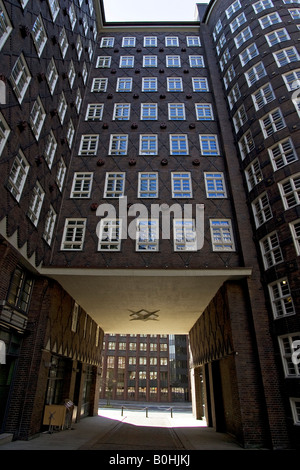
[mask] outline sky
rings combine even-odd
[[[119,0],[103,0],[106,22],[131,21],[195,21],[195,13],[196,3],[208,3],[208,1],[202,0],[198,1],[194,0]]]

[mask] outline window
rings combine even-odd
[[[214,156],[219,155],[219,151],[218,140],[216,135],[201,135],[199,136],[200,142],[201,154],[204,156]]]
[[[66,54],[68,47],[68,41],[66,32],[64,27],[63,27],[59,35],[59,36],[58,40],[62,56],[64,58]]]
[[[85,173],[79,172],[74,174],[71,192],[70,198],[89,198],[91,195],[93,177],[93,173]]]
[[[238,83],[236,83],[232,88],[229,93],[228,96],[228,100],[230,108],[231,109],[232,109],[234,105],[238,100],[241,96],[241,94]]]
[[[173,46],[178,47],[179,45],[179,41],[178,37],[166,37],[165,40],[165,44],[168,48],[168,46]]]
[[[231,81],[232,81],[236,74],[235,75],[235,70],[233,65],[231,64],[225,74],[223,78],[224,84],[226,89],[227,89]]]
[[[157,251],[159,242],[159,234],[158,232],[159,224],[158,220],[154,219],[137,219],[136,249],[138,251]]]
[[[103,37],[102,39],[101,37],[100,46],[101,48],[108,47],[113,47],[114,45],[114,37]]]
[[[130,116],[130,104],[126,103],[126,104],[115,103],[114,108],[113,116],[113,120],[129,120]]]
[[[246,23],[247,20],[245,15],[246,14],[242,13],[236,17],[230,24],[231,32],[234,33],[242,24]]]
[[[235,44],[237,49],[244,43],[249,40],[253,36],[250,27],[248,26],[243,30],[234,38]]]
[[[226,48],[226,49],[221,57],[220,61],[219,62],[221,70],[223,71],[226,65],[229,61],[231,57],[231,55],[228,48]]]
[[[142,155],[157,155],[158,150],[158,146],[157,135],[152,134],[154,135],[141,135],[140,138],[140,143],[139,154]]]
[[[146,36],[148,37],[144,37],[144,47],[157,47],[157,37],[151,36]]]
[[[71,28],[73,31],[77,20],[76,15],[74,4],[72,3],[70,6],[68,11],[69,15],[70,22],[71,26]]]
[[[59,98],[57,110],[59,119],[60,119],[61,124],[63,124],[64,119],[67,109],[67,102],[65,97],[64,92],[62,92]]]
[[[57,142],[52,130],[50,130],[50,132],[47,137],[45,146],[44,155],[45,160],[49,168],[53,167],[52,166],[57,147]]]
[[[118,78],[116,91],[119,92],[127,92],[132,90],[132,78]]]
[[[297,160],[298,158],[296,153],[291,139],[287,138],[268,149],[269,154],[270,158],[274,171],[275,171]]]
[[[143,67],[157,67],[157,56],[153,55],[146,55],[148,56],[143,56]]]
[[[29,273],[20,267],[16,267],[11,280],[10,288],[8,293],[7,302],[14,307],[15,307],[26,313],[28,309],[30,301],[33,284],[33,280]]]
[[[202,78],[194,77],[192,79],[193,91],[198,92],[205,92],[209,91],[208,86],[207,78],[201,77]]]
[[[166,66],[169,67],[179,67],[181,66],[181,62],[180,57],[179,55],[170,55],[172,56],[167,55],[166,58]]]
[[[147,78],[143,77],[142,80],[142,91],[147,91],[152,92],[157,91],[157,78]]]
[[[296,69],[298,70],[293,70],[283,75],[283,78],[285,83],[288,90],[288,91],[292,91],[300,87],[300,69]]]
[[[98,234],[99,239],[98,248],[99,251],[120,251],[121,247],[121,229],[122,221],[118,219],[101,219],[100,223],[99,236]]]
[[[110,155],[126,155],[127,153],[128,139],[128,135],[124,134],[120,134],[122,135],[111,135],[110,139],[109,154]]]
[[[83,249],[83,245],[85,236],[86,223],[86,219],[79,219],[69,218],[71,219],[66,219],[64,229],[63,235],[62,239],[61,250],[79,251]]]
[[[75,98],[75,106],[78,114],[79,114],[82,102],[81,91],[80,93],[80,89],[78,86]]]
[[[91,92],[106,92],[108,80],[107,78],[94,78],[92,84]]]
[[[266,29],[268,27],[272,25],[277,24],[281,22],[281,19],[278,13],[276,12],[275,12],[258,19],[262,29]]]
[[[296,398],[290,398],[290,402],[293,419],[293,423],[296,425],[300,425],[300,399]]]
[[[297,61],[299,61],[300,58],[298,52],[295,47],[288,47],[290,48],[283,49],[277,52],[273,53],[273,55],[275,59],[278,66],[279,67],[281,67],[290,63]]]
[[[186,38],[187,46],[191,47],[194,46],[201,46],[201,42],[199,37],[197,36],[187,36]]]
[[[135,47],[136,42],[136,38],[134,37],[123,37],[122,42],[122,47]]]
[[[205,180],[206,194],[207,198],[225,198],[227,197],[225,185],[224,177],[223,173],[219,172],[215,172],[217,173],[204,173]]]
[[[285,122],[282,115],[281,110],[278,108],[262,118],[260,121],[260,124],[265,138],[269,137],[270,136],[275,132],[279,131],[285,127]]]
[[[255,12],[255,13],[259,13],[268,8],[273,8],[274,6],[272,1],[270,0],[262,0],[257,2],[252,5]]]
[[[247,122],[248,118],[244,105],[242,105],[233,116],[233,120],[235,128],[235,132],[237,133],[242,126]]]
[[[279,187],[284,207],[285,210],[294,207],[300,203],[300,174],[289,177],[283,181],[278,185]]]
[[[225,34],[222,34],[222,35],[219,40],[217,44],[216,49],[218,55],[220,54],[222,49],[226,42],[226,39]]]
[[[266,71],[263,63],[261,61],[254,66],[248,70],[245,74],[246,79],[249,87],[253,85],[256,82],[265,76],[266,76]]]
[[[73,60],[71,60],[68,71],[68,76],[70,87],[71,89],[73,86],[76,74],[74,65]]]
[[[197,103],[196,105],[195,103],[196,115],[197,120],[205,121],[214,119],[213,115],[212,106],[211,104],[201,103]]]
[[[12,25],[9,18],[6,10],[3,4],[2,0],[0,2],[0,51],[8,38],[12,30]]]
[[[36,227],[38,223],[38,222],[45,193],[44,192],[41,186],[37,181],[32,191],[32,193],[31,197],[27,214],[29,218]]]
[[[299,256],[300,254],[300,219],[297,220],[289,224],[295,247],[297,255]]]
[[[280,246],[278,236],[276,232],[274,232],[264,237],[260,242],[260,246],[265,270],[266,270],[275,265],[282,262],[283,260],[282,252]]]
[[[38,97],[33,106],[30,115],[29,119],[32,130],[34,135],[36,139],[38,139],[45,119],[46,115],[44,108],[39,97]]]
[[[102,119],[103,114],[104,104],[93,103],[89,103],[87,109],[85,119],[87,121],[101,121]]]
[[[204,60],[202,55],[190,55],[189,58],[189,63],[191,68],[202,68],[206,65],[204,65]]]
[[[85,62],[83,63],[82,72],[82,79],[84,84],[86,84],[88,75],[87,66]]]
[[[111,172],[107,172],[106,175],[104,194],[105,199],[106,198],[119,198],[124,196],[125,186],[125,173],[120,172],[116,173]]]
[[[174,91],[183,91],[182,78],[180,77],[172,78],[174,77],[168,77],[167,80],[167,90],[171,92]]]
[[[254,161],[249,164],[245,170],[245,174],[248,188],[249,192],[250,191],[260,182],[263,180],[263,177],[258,159],[255,159]]]
[[[10,130],[6,121],[4,117],[0,111],[0,155],[1,155],[6,144],[8,137],[10,133]]]
[[[75,132],[75,129],[71,118],[70,120],[67,127],[66,138],[68,143],[69,149],[72,146]]]
[[[191,176],[190,172],[172,172],[171,176],[172,192],[172,197],[175,198],[191,198],[192,196],[192,185]]]
[[[273,91],[272,85],[268,82],[267,84],[260,88],[259,90],[252,94],[252,99],[255,106],[255,109],[258,110],[260,109],[267,104],[275,99],[275,95]]]
[[[50,245],[52,240],[54,229],[55,224],[57,216],[57,214],[51,204],[50,207],[46,216],[45,225],[43,236],[44,240]]]
[[[252,151],[254,150],[255,146],[251,131],[247,131],[242,137],[239,141],[239,147],[241,155],[242,160],[244,160],[247,155]]]
[[[230,19],[230,18],[237,10],[241,8],[241,5],[239,0],[237,0],[233,2],[225,11],[227,18]]]
[[[58,74],[54,59],[52,58],[47,68],[46,75],[47,82],[51,93],[52,95],[54,92],[55,88],[58,78]]]
[[[260,226],[273,217],[273,216],[267,193],[264,193],[258,197],[252,204],[252,208],[255,221],[256,228]]]
[[[134,56],[121,56],[120,58],[119,67],[122,68],[132,68],[134,65]]]
[[[155,103],[142,103],[141,106],[141,120],[157,120],[158,116],[157,111],[157,104]]]
[[[293,334],[281,336],[278,338],[283,366],[284,372],[286,377],[300,377],[300,364],[296,364],[292,359],[292,355],[295,349],[292,344],[300,340],[300,333],[295,333]]]
[[[13,89],[18,99],[19,103],[21,103],[31,80],[31,76],[26,62],[22,53],[17,60],[13,68],[10,76],[10,80],[12,84]]]
[[[192,219],[174,219],[173,223],[174,237],[174,251],[197,251],[197,243],[195,225],[195,221]]]
[[[80,145],[79,151],[79,155],[96,155],[98,146],[99,136],[98,134],[92,134],[90,135],[82,135]]]
[[[253,43],[247,48],[239,55],[240,61],[242,66],[246,65],[247,63],[255,57],[259,55],[259,53],[257,47],[255,43]]]
[[[98,56],[97,59],[96,64],[96,68],[109,68],[111,64],[111,57],[109,56]]]
[[[283,28],[281,29],[277,30],[270,33],[266,35],[266,39],[270,47],[278,43],[280,43],[291,39],[288,33],[285,28]]]
[[[32,35],[35,46],[39,57],[41,56],[42,52],[47,41],[47,37],[43,22],[41,16],[38,16],[36,20],[33,25],[32,31]]]
[[[300,18],[300,8],[296,8],[294,9],[289,9],[289,12],[293,20],[299,20]]]
[[[213,33],[214,38],[215,42],[218,35],[222,29],[222,23],[220,19],[219,19],[216,24],[213,32]]]
[[[66,174],[66,166],[64,161],[63,158],[59,158],[61,159],[58,162],[57,167],[56,182],[58,187],[61,192],[63,188],[64,179]]]
[[[168,114],[169,120],[185,120],[185,105],[182,103],[169,103],[168,106]]]
[[[59,4],[58,0],[48,0],[48,2],[51,14],[53,21],[54,22],[59,12]]]
[[[138,197],[141,198],[157,198],[158,196],[158,174],[155,172],[139,172],[138,187]]]
[[[20,200],[30,166],[29,165],[22,151],[20,149],[17,155],[14,160],[10,173],[7,185],[8,188],[11,193],[16,199],[18,201]]]
[[[173,155],[188,155],[188,146],[187,135],[181,134],[171,134],[169,138],[170,138],[170,154]]]
[[[212,243],[213,251],[234,251],[235,249],[231,224],[231,221],[227,219],[210,219],[210,226]]]

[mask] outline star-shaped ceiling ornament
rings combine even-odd
[[[130,315],[130,317],[134,317],[135,318],[131,318],[130,321],[138,320],[143,321],[150,321],[148,320],[158,321],[158,319],[159,315],[155,314],[160,311],[159,310],[152,312],[150,312],[144,309],[142,309],[136,312],[131,310],[128,311],[132,312]]]

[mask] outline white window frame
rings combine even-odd
[[[62,92],[59,98],[57,110],[60,122],[61,122],[62,125],[66,114],[67,108],[68,107],[64,92]]]
[[[225,12],[227,19],[230,19],[234,13],[240,9],[241,7],[241,5],[240,0],[235,0],[225,11]]]
[[[3,0],[0,0],[0,23],[1,29],[0,46],[0,50],[1,50],[8,38],[13,29],[12,26],[11,22],[4,5],[2,1]]]
[[[238,83],[235,83],[232,88],[228,94],[228,101],[230,108],[231,109],[232,109],[235,103],[241,98],[241,94]]]
[[[143,77],[142,80],[142,91],[145,92],[156,92],[157,90],[157,78],[155,77]]]
[[[76,16],[75,8],[73,3],[71,3],[68,10],[69,18],[72,31],[73,31],[76,24],[77,19]]]
[[[295,20],[295,21],[300,19],[300,8],[296,8],[292,9],[289,9],[289,12],[293,20]]]
[[[275,231],[265,236],[263,239],[261,239],[259,243],[264,266],[264,269],[267,270],[272,267],[284,261],[277,232]]]
[[[71,191],[70,198],[75,199],[87,199],[91,197],[92,186],[93,182],[93,173],[91,172],[75,172],[73,176],[73,179]]]
[[[157,67],[157,56],[155,55],[144,55],[143,58],[143,67],[148,68]]]
[[[120,57],[119,66],[121,68],[133,68],[134,66],[134,56],[122,56]]]
[[[271,83],[267,83],[257,90],[251,95],[255,108],[257,111],[275,99],[275,96]]]
[[[57,143],[56,139],[52,130],[51,129],[47,136],[46,143],[45,141],[44,157],[47,164],[51,170],[52,166],[57,148]]]
[[[131,107],[130,103],[115,103],[114,105],[113,116],[113,120],[119,121],[122,120],[122,121],[126,120],[126,121],[130,120],[130,115]]]
[[[165,46],[168,47],[179,47],[179,38],[174,36],[167,36],[169,37],[165,37]]]
[[[195,103],[196,117],[198,121],[210,121],[214,120],[214,116],[212,106],[212,104],[208,103]]]
[[[135,47],[136,43],[136,38],[134,37],[123,37],[122,40],[122,47]]]
[[[156,172],[139,172],[138,177],[138,198],[158,198],[158,173]]]
[[[210,228],[211,236],[212,248],[214,252],[229,252],[235,251],[235,245],[233,233],[231,219],[210,219]]]
[[[38,96],[32,108],[30,113],[29,120],[31,127],[33,133],[36,139],[37,140],[38,140],[44,123],[46,117],[46,113],[41,101],[40,97]]]
[[[209,91],[208,82],[207,78],[205,77],[192,77],[192,81],[193,89],[194,92],[207,92]]]
[[[242,160],[244,160],[248,154],[254,150],[255,148],[255,143],[252,135],[251,130],[249,130],[245,132],[241,138],[238,143],[241,156]]]
[[[166,67],[171,68],[180,68],[181,66],[181,62],[180,55],[167,55],[166,58]]]
[[[104,108],[104,104],[102,103],[88,103],[86,112],[85,119],[87,121],[102,121],[103,114]]]
[[[226,189],[224,176],[223,172],[205,172],[204,174],[206,193],[206,197],[210,199],[220,199],[227,198],[227,193]]]
[[[100,41],[100,48],[109,48],[114,47],[114,37],[102,37]]]
[[[9,175],[7,186],[9,190],[16,200],[19,201],[21,197],[29,170],[30,166],[24,154],[20,148],[15,158]]]
[[[274,12],[258,19],[259,22],[261,27],[263,30],[275,24],[278,24],[282,22],[280,15],[276,12]]]
[[[275,133],[286,127],[285,121],[281,112],[280,108],[276,108],[269,113],[264,116],[259,120],[263,134],[265,138],[265,139],[269,137]]]
[[[292,141],[289,137],[283,140],[282,140],[274,145],[268,149],[269,156],[272,164],[273,170],[276,171],[291,163],[298,160],[298,157]]]
[[[62,191],[66,174],[67,168],[66,170],[66,165],[63,158],[61,157],[58,162],[57,165],[56,183],[58,187],[59,190]]]
[[[71,60],[69,65],[68,74],[68,78],[70,86],[71,90],[72,89],[76,75],[75,67],[74,64],[73,60]]]
[[[47,214],[45,220],[45,224],[44,229],[43,238],[47,243],[50,247],[52,241],[54,230],[55,225],[57,217],[57,215],[51,203]]]
[[[277,64],[278,68],[280,68],[288,64],[299,61],[300,60],[300,56],[295,46],[290,46],[292,47],[289,47],[273,53],[274,58]]]
[[[69,148],[71,148],[74,140],[75,130],[74,125],[72,119],[70,119],[68,123],[67,128],[66,137]]]
[[[200,134],[199,136],[201,155],[206,156],[219,156],[220,154],[218,139],[217,135],[215,134]]]
[[[0,157],[4,149],[10,133],[11,132],[9,127],[2,113],[0,111]]]
[[[82,102],[82,98],[80,89],[78,86],[75,98],[75,106],[78,114],[79,114]]]
[[[200,47],[201,45],[201,41],[199,36],[187,36],[186,38],[186,42],[188,47],[194,47],[192,46]]]
[[[143,41],[144,47],[157,47],[157,37],[155,36],[145,36]]]
[[[248,190],[249,192],[258,184],[262,181],[263,181],[263,176],[258,158],[256,158],[246,167],[245,171],[245,175],[247,183]]]
[[[52,56],[52,58],[49,63],[47,68],[46,75],[47,82],[50,90],[50,92],[53,96],[57,82],[58,78],[58,73],[54,58]]]
[[[96,68],[110,68],[111,64],[111,56],[98,56],[96,62]]]
[[[119,79],[118,77],[116,91],[119,92],[131,92],[132,90],[132,78],[124,77],[120,77]]]
[[[183,219],[173,219],[173,228],[174,250],[175,252],[190,251],[197,251],[197,235],[195,225],[195,219],[190,219],[185,218]]]
[[[255,222],[256,228],[260,227],[262,225],[273,217],[271,206],[269,202],[268,194],[266,192],[261,194],[253,201],[252,206],[253,215]]]
[[[98,241],[98,251],[120,251],[121,249],[122,220],[123,219],[112,219],[104,218],[106,219],[101,219],[99,228]]]
[[[157,120],[158,118],[158,107],[157,103],[142,103],[141,106],[141,114],[140,119],[143,120]]]
[[[59,1],[57,0],[48,0],[48,3],[52,18],[53,22],[54,22],[59,12],[60,7],[59,6]]]
[[[294,174],[279,183],[278,184],[283,204],[285,210],[295,207],[300,204],[300,173]]]
[[[128,147],[128,135],[126,134],[112,134],[110,137],[109,151],[109,155],[127,155]]]
[[[180,77],[167,77],[167,91],[174,92],[183,91],[183,85],[182,78]]]
[[[185,198],[191,198],[193,197],[191,172],[172,172],[171,175],[172,198],[180,199]]]
[[[273,0],[262,0],[257,2],[251,6],[253,7],[255,13],[257,14],[265,10],[266,9],[275,7],[272,1]]]
[[[277,44],[291,39],[290,36],[287,31],[286,28],[280,28],[282,29],[275,30],[265,35],[265,37],[269,46],[271,47]]]
[[[168,119],[171,120],[184,120],[186,119],[185,110],[185,104],[183,103],[168,103]]]
[[[189,55],[189,64],[191,68],[204,68],[205,66],[204,59],[202,55]]]
[[[264,65],[262,61],[261,61],[257,63],[246,72],[245,73],[245,77],[247,81],[249,87],[250,87],[259,80],[267,75]]]
[[[186,134],[171,134],[169,135],[170,147],[170,155],[175,155],[181,156],[188,155],[189,153],[188,139]]]
[[[239,55],[240,61],[242,66],[244,66],[251,60],[255,57],[257,57],[259,54],[258,47],[257,49],[256,43],[252,43],[252,44],[243,50]]]
[[[79,33],[76,40],[76,44],[75,45],[78,59],[80,59],[81,55],[82,55],[83,47],[81,37]]]
[[[293,343],[300,340],[300,332],[297,332],[279,336],[278,338],[280,350],[285,377],[291,377],[300,378],[300,364],[294,363],[292,359],[292,355],[295,349],[293,346]]]
[[[295,248],[297,256],[300,256],[300,219],[297,219],[289,224],[290,230],[292,235]]]
[[[31,193],[31,197],[27,213],[28,218],[29,218],[35,227],[38,225],[39,218],[45,194],[45,193],[39,182],[37,181]]]
[[[33,25],[32,30],[32,37],[37,51],[38,57],[41,57],[44,48],[47,41],[47,36],[43,21],[41,15],[39,15],[36,19]]]
[[[233,117],[234,126],[235,128],[235,132],[238,133],[238,132],[243,125],[247,122],[248,118],[244,104],[240,106],[236,112]]]
[[[97,154],[99,139],[99,134],[85,134],[81,136],[80,146],[78,155],[82,156],[93,156]]]
[[[91,92],[106,92],[108,83],[108,78],[100,78],[96,77],[98,78],[94,78],[92,83]]]
[[[299,426],[300,424],[300,399],[296,397],[289,397],[293,420],[294,425]]]
[[[68,40],[66,32],[65,27],[63,27],[60,32],[58,40],[61,52],[63,58],[65,58],[69,44],[68,45]]]
[[[159,219],[146,219],[138,218],[136,222],[136,251],[141,252],[149,251],[153,252],[154,251],[158,251],[159,247]]]
[[[12,84],[13,89],[18,99],[19,103],[21,103],[25,95],[32,77],[31,76],[30,72],[23,54],[21,54],[16,61],[14,65],[10,76],[10,80]]]
[[[86,226],[86,218],[66,218],[65,222],[61,245],[61,250],[66,251],[82,251],[84,245]]]
[[[234,37],[234,41],[237,49],[239,49],[242,45],[243,44],[253,37],[253,35],[250,27],[248,26],[245,28],[239,33]]]
[[[139,146],[139,155],[157,155],[158,153],[158,138],[157,134],[142,134],[140,135]]]

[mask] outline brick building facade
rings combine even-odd
[[[199,19],[190,23],[138,24],[106,23],[102,1],[76,0],[37,2],[30,0],[0,2],[2,24],[0,47],[2,69],[0,123],[1,209],[1,347],[5,346],[7,361],[1,368],[1,393],[5,394],[5,407],[1,408],[2,430],[14,432],[19,439],[39,432],[44,407],[51,395],[57,401],[69,397],[78,407],[77,416],[95,412],[100,383],[99,368],[103,334],[189,334],[192,359],[192,390],[195,415],[201,417],[204,409],[209,426],[234,434],[244,447],[268,446],[273,449],[299,447],[300,368],[294,353],[299,341],[299,98],[299,3],[287,0],[239,1],[211,1],[208,6],[198,5]],[[171,218],[170,235],[162,231],[165,210]],[[121,237],[128,224],[137,237]],[[159,205],[159,212],[148,218],[154,204]],[[192,210],[187,218],[182,216],[185,206]],[[120,217],[118,211],[122,205],[127,217]]]

